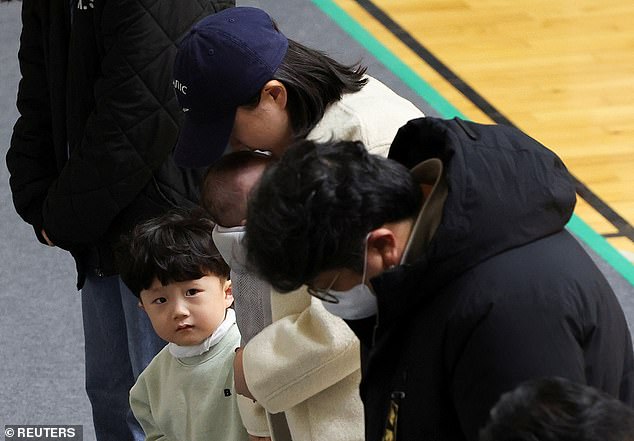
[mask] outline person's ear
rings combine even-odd
[[[367,239],[368,253],[368,266],[385,270],[399,264],[401,251],[398,247],[398,243],[394,233],[390,228],[382,227],[370,232]]]
[[[283,83],[277,80],[269,80],[263,87],[261,90],[261,96],[260,102],[270,102],[274,104],[278,109],[282,110],[286,110],[287,101],[288,97],[286,88]]]
[[[223,284],[222,288],[225,296],[225,308],[228,308],[233,304],[234,300],[232,289],[232,284],[231,280],[226,280]]]
[[[144,305],[143,304],[141,300],[139,298],[139,301],[137,305],[139,308],[145,311]]]

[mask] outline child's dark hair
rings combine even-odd
[[[202,210],[193,211],[174,211],[138,224],[122,242],[123,253],[120,268],[121,279],[138,298],[142,290],[149,288],[156,278],[164,285],[174,282],[198,279],[207,275],[214,275],[224,279],[229,279],[229,267],[220,255],[212,239],[213,222],[205,216]]]

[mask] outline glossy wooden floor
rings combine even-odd
[[[543,0],[373,0],[373,4],[385,13],[497,109],[514,124],[559,154],[575,176],[631,226],[634,220],[634,2],[623,0],[561,0],[556,2]],[[488,117],[386,28],[354,0],[334,0],[337,4],[467,117],[478,122],[491,122]],[[634,254],[633,240],[618,234],[616,228],[581,198],[575,213],[618,250]]]

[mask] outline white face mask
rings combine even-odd
[[[244,269],[246,264],[246,254],[242,242],[245,235],[245,226],[227,227],[216,225],[212,232],[212,238],[218,250],[225,261],[233,271]]]
[[[377,314],[378,306],[376,297],[369,286],[365,283],[367,267],[367,243],[368,235],[365,242],[364,259],[364,265],[361,283],[345,291],[338,291],[331,289],[327,292],[339,302],[335,303],[323,301],[322,302],[326,310],[332,314],[347,320],[356,320],[370,317]]]
[[[347,320],[356,320],[365,318],[376,315],[378,309],[376,296],[373,293],[368,285],[364,284],[355,285],[352,289],[345,291],[339,291],[331,290],[330,294],[338,300],[338,303],[332,303],[325,301],[322,302],[326,310],[332,314]]]

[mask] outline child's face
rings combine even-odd
[[[225,281],[213,275],[208,275],[199,279],[181,282],[174,282],[163,287],[157,278],[148,289],[141,291],[140,300],[140,306],[146,311],[157,334],[163,339],[181,346],[189,346],[199,344],[211,335],[224,320],[226,309],[232,304],[231,281]]]

